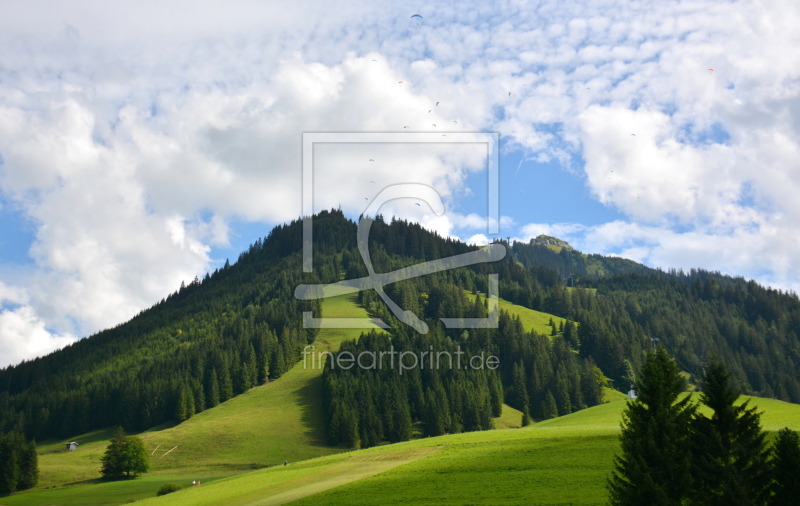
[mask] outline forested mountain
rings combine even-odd
[[[637,370],[653,338],[658,338],[688,372],[699,373],[710,354],[725,360],[743,392],[800,402],[800,303],[796,296],[708,272],[664,273],[627,260],[514,242],[504,260],[434,274],[385,286],[386,292],[397,304],[424,319],[432,330],[423,335],[397,321],[373,290],[359,293],[360,304],[393,327],[388,333],[372,333],[341,347],[355,355],[392,346],[398,351],[463,350],[466,357],[482,353],[499,357],[497,370],[416,369],[402,375],[384,370],[354,368],[348,371],[327,367],[323,378],[329,442],[365,446],[406,439],[417,421],[427,435],[489,428],[503,401],[539,419],[568,413],[599,402],[599,383],[608,378],[616,388],[627,390],[632,370]],[[28,438],[64,437],[119,423],[132,432],[170,421],[180,421],[263,382],[280,376],[301,357],[301,349],[315,339],[315,331],[302,329],[302,310],[320,311],[319,304],[296,301],[293,290],[300,283],[330,282],[367,275],[356,246],[356,224],[337,211],[319,213],[314,220],[314,275],[301,273],[302,222],[277,227],[239,256],[238,261],[184,287],[126,323],[97,334],[47,356],[0,370],[0,430],[21,429]],[[375,272],[385,272],[424,261],[466,252],[476,248],[431,233],[413,223],[376,220],[369,240]],[[546,336],[524,331],[519,320],[501,312],[498,329],[444,329],[438,317],[485,317],[485,297],[489,273],[498,273],[501,299],[566,318],[567,324]]]

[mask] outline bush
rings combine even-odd
[[[174,483],[168,483],[170,484],[165,484],[161,486],[157,492],[156,496],[162,496],[182,489],[182,486]]]

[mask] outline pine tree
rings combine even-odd
[[[223,362],[221,368],[221,372],[218,372],[219,378],[219,394],[220,402],[224,402],[233,397],[233,385],[227,363]]]
[[[189,418],[189,409],[187,399],[187,394],[185,386],[181,385],[175,396],[175,412],[174,416],[175,420],[179,423],[184,421]]]
[[[761,429],[760,416],[755,407],[748,407],[748,401],[736,406],[740,393],[730,385],[729,374],[725,366],[719,361],[712,361],[702,380],[701,402],[713,410],[711,418],[699,415],[691,423],[694,456],[693,460],[697,482],[694,499],[697,503],[707,505],[735,505],[764,504],[768,491],[769,480],[768,451],[765,440],[766,435]]]
[[[493,417],[498,417],[502,416],[503,398],[503,389],[501,380],[497,374],[491,374],[489,378],[489,391]]]
[[[107,479],[117,479],[123,475],[124,469],[125,432],[122,427],[118,427],[114,432],[111,440],[101,460],[102,464],[101,472],[103,477]]]
[[[678,505],[684,501],[692,483],[690,446],[688,425],[696,409],[687,397],[677,402],[679,394],[684,391],[685,381],[679,374],[679,369],[663,348],[659,347],[655,353],[648,354],[636,383],[639,398],[628,403],[623,415],[623,423],[620,438],[623,454],[615,457],[614,470],[608,481],[611,505]]]
[[[554,418],[558,416],[558,411],[554,396],[553,397],[552,391],[548,390],[542,403],[541,411],[543,419],[547,419]]]
[[[512,377],[511,404],[521,411],[529,410],[529,397],[527,392],[525,370],[522,361],[514,364],[512,371]]]
[[[424,424],[425,434],[428,436],[435,436],[444,435],[446,428],[442,411],[443,408],[437,401],[435,393],[430,389],[428,389],[425,394],[426,406],[424,417]]]
[[[796,505],[800,496],[800,450],[800,438],[797,433],[787,428],[779,431],[778,436],[773,444],[771,466],[771,473],[773,481],[771,487],[772,496],[769,502],[770,506],[789,506]]]
[[[20,457],[18,449],[20,436],[16,432],[12,432],[0,437],[0,494],[9,494],[18,490],[20,474]]]
[[[531,421],[531,417],[530,416],[528,407],[526,406],[524,411],[523,412],[521,420],[521,426],[524,427],[530,425]]]
[[[207,400],[206,404],[210,408],[212,408],[219,404],[220,400],[219,391],[219,383],[216,370],[215,368],[212,368],[208,381],[206,390]]]
[[[34,487],[38,482],[39,473],[38,466],[38,455],[35,441],[31,441],[30,443],[24,444],[20,447],[19,464],[19,478],[17,486],[18,490],[23,490]]]

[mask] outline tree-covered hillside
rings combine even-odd
[[[689,373],[699,373],[710,354],[724,359],[743,392],[800,402],[800,303],[796,296],[708,272],[664,273],[627,260],[588,255],[562,248],[558,254],[545,246],[512,244],[504,261],[442,272],[389,285],[385,289],[395,302],[426,320],[432,331],[420,336],[396,320],[373,291],[361,292],[358,300],[372,314],[393,326],[387,336],[374,336],[344,346],[358,352],[389,343],[419,351],[434,345],[500,356],[499,369],[472,375],[463,372],[413,373],[399,380],[368,370],[346,375],[341,371],[325,372],[330,441],[371,444],[410,433],[388,424],[393,412],[409,413],[402,423],[419,421],[427,434],[486,428],[485,418],[501,399],[537,419],[570,412],[595,403],[596,380],[607,376],[617,388],[627,390],[631,372],[638,369],[652,338],[658,338]],[[276,227],[266,238],[257,240],[236,262],[189,284],[128,322],[85,339],[45,357],[0,370],[0,430],[20,429],[29,438],[63,437],[119,423],[132,432],[170,421],[180,421],[284,372],[316,336],[301,326],[304,309],[320,314],[319,304],[296,301],[293,290],[300,283],[330,282],[367,275],[356,246],[356,224],[337,211],[323,212],[314,219],[314,274],[304,275],[301,268],[302,222]],[[430,233],[414,223],[376,220],[369,241],[375,271],[386,272],[424,261],[466,252],[476,248]],[[568,319],[563,329],[554,327],[548,336],[523,331],[519,322],[503,313],[498,330],[445,330],[437,318],[483,315],[489,273],[498,273],[501,299]],[[391,384],[398,395],[384,395]]]

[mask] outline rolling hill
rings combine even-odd
[[[618,400],[517,430],[476,432],[428,438],[356,451],[263,470],[182,491],[168,497],[143,501],[142,504],[202,505],[207,504],[258,505],[291,503],[299,505],[335,504],[464,504],[465,500],[472,504],[606,504],[605,479],[610,471],[613,456],[618,450],[617,434],[625,400]],[[765,429],[773,432],[786,426],[800,431],[800,406],[775,400],[750,397],[750,402],[764,412],[762,420]]]
[[[525,502],[534,494],[542,504],[602,502],[610,458],[616,449],[622,393],[606,390],[608,404],[600,404],[600,383],[624,389],[656,336],[692,378],[711,354],[726,360],[737,385],[747,393],[796,401],[800,398],[800,303],[796,296],[712,273],[663,273],[620,259],[594,258],[573,250],[513,244],[506,261],[449,271],[387,285],[386,294],[427,322],[431,330],[426,336],[409,333],[373,291],[311,303],[295,300],[293,292],[298,283],[328,283],[366,275],[354,241],[356,225],[335,211],[315,218],[315,272],[308,276],[300,272],[301,223],[280,226],[227,266],[182,288],[130,321],[92,336],[53,354],[0,371],[0,426],[39,440],[41,479],[36,489],[1,499],[2,504],[116,504],[149,497],[164,483],[202,481],[202,489],[183,491],[169,497],[173,501],[218,500],[233,504],[376,502],[380,490],[391,490],[396,503],[461,503],[466,496],[489,504],[494,493],[508,503]],[[411,374],[405,377],[328,375],[297,362],[304,345],[314,343],[318,351],[376,345],[389,342],[405,350],[448,349],[486,350],[501,357],[501,369],[470,377],[459,372]],[[370,255],[379,273],[475,249],[406,222],[374,223]],[[152,472],[135,480],[107,483],[97,481],[100,459],[114,425],[139,434],[152,454]],[[483,317],[487,273],[500,276],[500,327],[494,331],[444,329],[438,317]],[[381,318],[391,326],[356,342],[361,330],[300,328],[300,314],[307,309],[326,316]],[[798,424],[798,406],[758,397],[769,430]],[[408,431],[388,432],[396,411],[406,418]],[[519,430],[524,408],[537,420],[563,415]],[[568,262],[581,266],[583,278],[562,280]],[[352,452],[337,442],[361,443],[375,447]],[[79,441],[79,451],[64,452],[63,441]],[[550,320],[569,331],[553,333]]]

